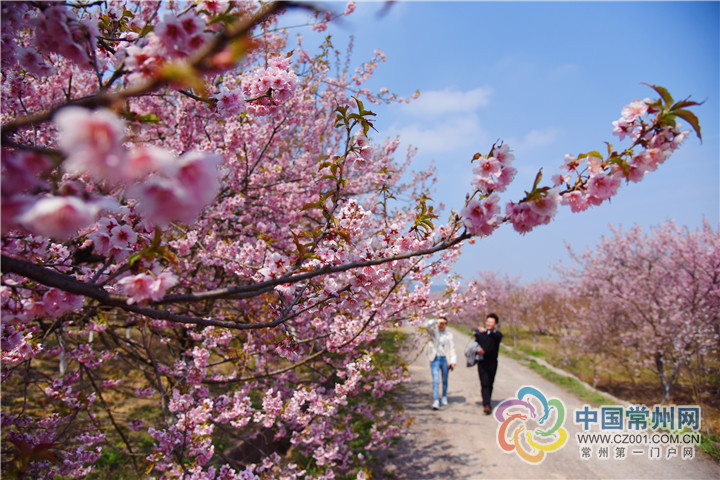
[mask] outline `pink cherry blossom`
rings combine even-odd
[[[138,204],[136,209],[153,224],[163,228],[173,222],[189,223],[195,220],[199,211],[204,206],[188,202],[193,200],[176,179],[170,179],[158,176],[153,176],[145,182],[131,186],[128,190],[128,194],[133,198],[138,198]]]
[[[484,200],[471,200],[465,208],[460,213],[465,226],[471,234],[487,236],[491,234],[500,224],[500,220],[497,216],[500,212],[500,208],[498,204],[500,198],[498,194],[494,193]]]
[[[514,179],[517,174],[517,170],[513,167],[509,166],[504,166],[501,172],[498,176],[496,180],[495,187],[495,191],[501,192],[505,191],[507,187]]]
[[[202,0],[199,4],[200,10],[205,10],[212,14],[218,14],[226,11],[228,7],[228,0]]]
[[[222,91],[217,97],[217,106],[218,113],[224,117],[235,116],[240,114],[246,111],[246,106],[242,91],[238,89]]]
[[[565,154],[564,161],[561,167],[561,170],[567,172],[573,172],[577,170],[581,163],[575,155]]]
[[[637,118],[642,116],[646,114],[648,110],[648,104],[650,101],[650,99],[643,100],[634,100],[629,104],[623,107],[621,113],[622,117],[625,122],[630,123],[634,122]]]
[[[558,189],[554,189],[534,201],[528,202],[530,209],[539,216],[552,218],[557,211],[557,207],[560,199]]]
[[[608,199],[617,193],[617,191],[621,183],[621,177],[618,175],[609,175],[602,173],[590,176],[587,187],[587,193],[592,202],[601,202]]]
[[[350,2],[347,2],[345,10],[343,14],[344,15],[346,16],[351,14],[355,11],[356,7],[356,2],[352,1],[348,1]]]
[[[612,123],[614,127],[612,131],[613,134],[618,136],[621,141],[625,139],[628,136],[634,137],[635,123],[622,120],[613,121]]]
[[[473,168],[473,173],[485,181],[491,181],[501,173],[502,169],[502,165],[500,161],[494,157],[489,157],[487,158],[483,157]]]
[[[165,294],[167,290],[177,284],[177,276],[170,272],[164,271],[158,275],[154,275],[149,273],[143,273],[127,276],[116,283],[123,293],[128,296],[127,304],[140,303],[150,300],[160,300]]]
[[[128,69],[132,72],[129,77],[132,80],[141,80],[155,74],[168,61],[161,54],[164,48],[158,36],[151,32],[145,39],[145,43],[137,45],[131,45],[123,52],[125,63]]]
[[[516,231],[523,234],[528,232],[535,228],[536,226],[549,223],[551,216],[538,214],[531,206],[531,202],[523,202],[519,203],[509,202],[506,206],[506,214]]]
[[[188,42],[189,36],[180,19],[170,12],[163,15],[162,20],[155,28],[155,33],[169,52],[174,55],[184,55],[188,53]]]
[[[111,201],[106,200],[93,202],[82,200],[76,197],[62,197],[48,196],[38,200],[26,211],[18,217],[18,221],[26,228],[31,231],[45,236],[60,240],[67,240],[77,234],[80,230],[89,226],[94,223],[102,211],[115,208]]]
[[[125,250],[130,249],[132,245],[134,245],[137,240],[137,235],[129,225],[118,225],[113,227],[110,233],[109,244],[110,248],[120,250]]]
[[[617,340],[614,345],[605,347],[597,362],[621,361],[640,373],[646,373],[655,377],[661,390],[658,401],[669,402],[674,389],[683,387],[678,374],[680,370],[697,364],[691,359],[706,355],[717,355],[718,329],[708,328],[707,319],[717,318],[717,290],[720,267],[720,258],[717,254],[720,243],[720,237],[707,222],[693,232],[668,222],[645,233],[638,225],[626,231],[612,227],[612,235],[580,254],[570,251],[573,266],[559,268],[571,296],[588,300],[575,303],[573,318],[579,319],[583,327],[575,341],[581,352],[598,352],[598,347],[603,344],[608,330],[612,329]],[[625,312],[625,322],[617,322],[617,312]]]
[[[41,303],[43,314],[53,318],[57,318],[70,311],[79,310],[84,304],[84,297],[77,295],[73,295],[57,289],[51,288],[43,295]]]
[[[503,144],[494,147],[491,153],[491,155],[497,159],[503,166],[510,166],[515,159],[515,157],[510,148],[508,144],[503,143]]]
[[[46,77],[56,73],[57,69],[46,61],[38,51],[30,47],[25,47],[18,49],[16,61],[23,65],[28,72],[39,77]]]
[[[52,165],[51,161],[45,156],[34,152],[13,152],[3,149],[2,154],[2,196],[4,200],[32,189],[45,187],[46,183],[37,175],[48,171]]]
[[[176,164],[178,169],[176,175],[176,177],[179,183],[189,196],[186,200],[201,208],[195,210],[195,214],[214,199],[217,194],[220,187],[218,166],[221,162],[221,158],[217,155],[211,154],[204,152],[189,152],[179,157]]]
[[[152,275],[145,273],[135,275],[131,275],[124,278],[117,282],[117,286],[121,289],[122,293],[130,297],[127,303],[137,303],[143,300],[150,298],[152,294],[151,287],[155,279]]]
[[[147,177],[150,173],[165,170],[171,165],[174,160],[173,156],[166,150],[150,145],[141,145],[129,151],[123,166],[123,178],[129,181],[133,181],[140,180]]]
[[[572,212],[577,213],[586,210],[590,205],[586,197],[582,191],[576,190],[562,195],[561,204],[570,206]]]
[[[52,6],[41,11],[30,21],[36,32],[35,43],[40,51],[58,53],[70,59],[79,65],[86,67],[90,67],[90,58],[88,51],[95,48],[95,41],[98,34],[97,27],[87,19],[80,22],[65,5],[61,4]]]
[[[125,126],[123,122],[113,113],[108,110],[91,111],[80,107],[70,107],[62,108],[55,116],[55,120],[58,130],[58,145],[68,157],[63,164],[64,169],[68,172],[75,175],[88,174],[97,180],[121,179],[125,160],[125,153],[122,147]]]

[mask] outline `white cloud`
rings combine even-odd
[[[394,125],[393,130],[405,143],[417,147],[420,153],[429,153],[448,152],[474,145],[482,144],[487,136],[479,121],[477,115],[467,114],[449,118],[427,126],[416,124],[402,126]]]
[[[556,127],[549,127],[541,130],[532,129],[529,133],[525,135],[519,148],[530,149],[547,145],[554,143],[560,133],[560,129]]]
[[[403,111],[412,115],[430,115],[437,116],[445,114],[452,114],[474,112],[479,108],[487,105],[493,92],[491,88],[487,87],[479,87],[472,90],[462,91],[450,88],[442,90],[437,90],[422,92],[422,90],[419,98],[403,106]]]
[[[557,67],[549,72],[549,77],[555,79],[568,77],[580,71],[579,65],[575,64],[564,64]]]
[[[548,127],[539,129],[533,129],[520,138],[516,137],[507,137],[506,142],[519,157],[524,157],[543,147],[551,145],[556,142],[561,133],[561,129],[557,127]]]

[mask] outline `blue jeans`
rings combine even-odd
[[[437,401],[439,398],[439,389],[440,377],[442,373],[443,398],[447,396],[449,367],[445,356],[437,356],[430,362],[433,384],[433,399]]]

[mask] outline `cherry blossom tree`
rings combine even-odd
[[[518,330],[522,328],[530,331],[533,336],[533,350],[536,349],[536,335],[548,335],[557,340],[560,348],[566,353],[564,340],[568,337],[572,323],[572,303],[576,300],[568,295],[563,285],[558,282],[545,279],[527,283],[521,283],[519,277],[512,278],[505,274],[495,271],[479,272],[466,288],[459,287],[459,293],[455,294],[458,299],[478,297],[475,292],[484,292],[485,302],[481,309],[466,306],[460,301],[456,302],[458,314],[454,317],[461,323],[473,328],[484,321],[485,313],[496,312],[501,320],[501,328],[513,338],[512,345],[516,347]]]
[[[690,132],[681,129],[681,119],[701,135],[692,100],[675,101],[663,87],[651,86],[661,98],[635,101],[623,110],[615,133],[631,138],[629,148],[569,156],[551,185],[543,186],[541,173],[523,198],[500,207],[500,195],[516,175],[510,146],[499,142],[471,160],[475,176],[465,203],[441,225],[430,198],[432,171],[410,173],[412,155],[396,160],[398,140],[374,141],[372,104],[405,100],[386,91],[374,93],[363,86],[385,56],[381,52],[354,71],[333,60],[336,51],[330,37],[316,49],[306,48],[300,36],[295,51],[287,48],[289,34],[277,21],[287,8],[309,8],[315,19],[312,29],[323,31],[334,15],[302,4],[204,0],[196,2],[3,2],[2,7],[2,386],[3,474],[34,478],[85,477],[107,450],[120,443],[134,471],[163,479],[330,478],[349,472],[364,476],[365,462],[349,446],[359,438],[353,427],[360,419],[374,419],[364,451],[382,448],[403,426],[402,414],[357,400],[364,396],[381,397],[406,377],[401,367],[387,368],[376,362],[380,332],[451,310],[458,282],[449,279],[450,293],[438,302],[429,299],[432,281],[449,273],[463,243],[487,236],[505,222],[522,234],[550,221],[560,203],[576,212],[610,199],[622,182],[635,182],[664,162]],[[484,298],[475,291],[471,305],[479,305]]]
[[[486,314],[492,312],[498,314],[501,322],[500,328],[507,333],[515,334],[518,326],[518,304],[515,297],[522,288],[518,278],[512,278],[505,274],[495,271],[480,272],[468,283],[467,287],[459,286],[454,301],[455,308],[451,317],[455,321],[473,329],[484,324]],[[473,307],[467,305],[467,299],[479,298],[484,296],[484,304]]]
[[[626,232],[613,228],[613,237],[601,239],[598,245],[582,254],[571,253],[575,267],[561,269],[565,278],[571,283],[573,296],[587,298],[587,302],[577,303],[576,325],[585,350],[607,356],[614,355],[638,369],[651,370],[662,385],[662,402],[669,402],[681,369],[688,367],[717,369],[716,360],[720,351],[720,321],[718,305],[720,298],[720,237],[707,222],[698,230],[691,232],[669,221],[646,235],[638,225]]]

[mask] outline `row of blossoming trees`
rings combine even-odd
[[[656,378],[659,394],[654,400],[667,403],[681,398],[700,403],[710,402],[715,409],[720,409],[717,399],[720,392],[720,243],[720,234],[707,222],[693,232],[669,220],[646,234],[638,225],[627,231],[613,228],[611,237],[601,239],[597,245],[580,254],[570,251],[571,266],[558,265],[561,281],[541,280],[526,284],[495,272],[486,272],[479,275],[473,288],[485,290],[488,300],[487,308],[498,311],[504,319],[504,327],[512,334],[521,328],[532,333],[548,335],[556,340],[561,362],[581,356],[595,368],[595,378],[587,379],[596,383],[604,372],[623,369],[632,377],[648,372]],[[466,316],[459,318],[472,327],[474,320]]]
[[[363,86],[383,57],[381,53],[355,70],[344,69],[329,38],[314,54],[303,46],[287,49],[288,33],[277,25],[286,8],[310,8],[296,4],[209,0],[197,2],[2,2],[2,474],[33,478],[85,477],[105,452],[120,447],[137,473],[159,478],[330,478],[352,471],[363,474],[363,461],[348,446],[358,435],[352,428],[357,419],[374,419],[366,450],[378,449],[399,432],[402,416],[356,400],[363,396],[381,397],[406,377],[400,368],[379,368],[375,338],[384,330],[446,312],[456,303],[476,310],[485,300],[479,291],[463,298],[456,285],[440,300],[430,301],[430,283],[450,271],[463,243],[509,222],[521,233],[550,221],[560,203],[578,211],[610,199],[622,182],[637,181],[668,158],[687,135],[677,122],[682,118],[700,133],[690,100],[675,102],[665,88],[653,87],[661,98],[635,101],[624,109],[614,133],[631,138],[629,148],[569,156],[550,186],[539,175],[524,198],[508,203],[503,214],[499,196],[516,174],[509,146],[499,143],[471,159],[476,174],[465,205],[440,226],[429,196],[432,172],[409,172],[411,155],[396,161],[397,140],[370,142],[374,114],[365,105],[402,100],[386,93],[375,94]],[[333,15],[311,11],[321,32]]]

